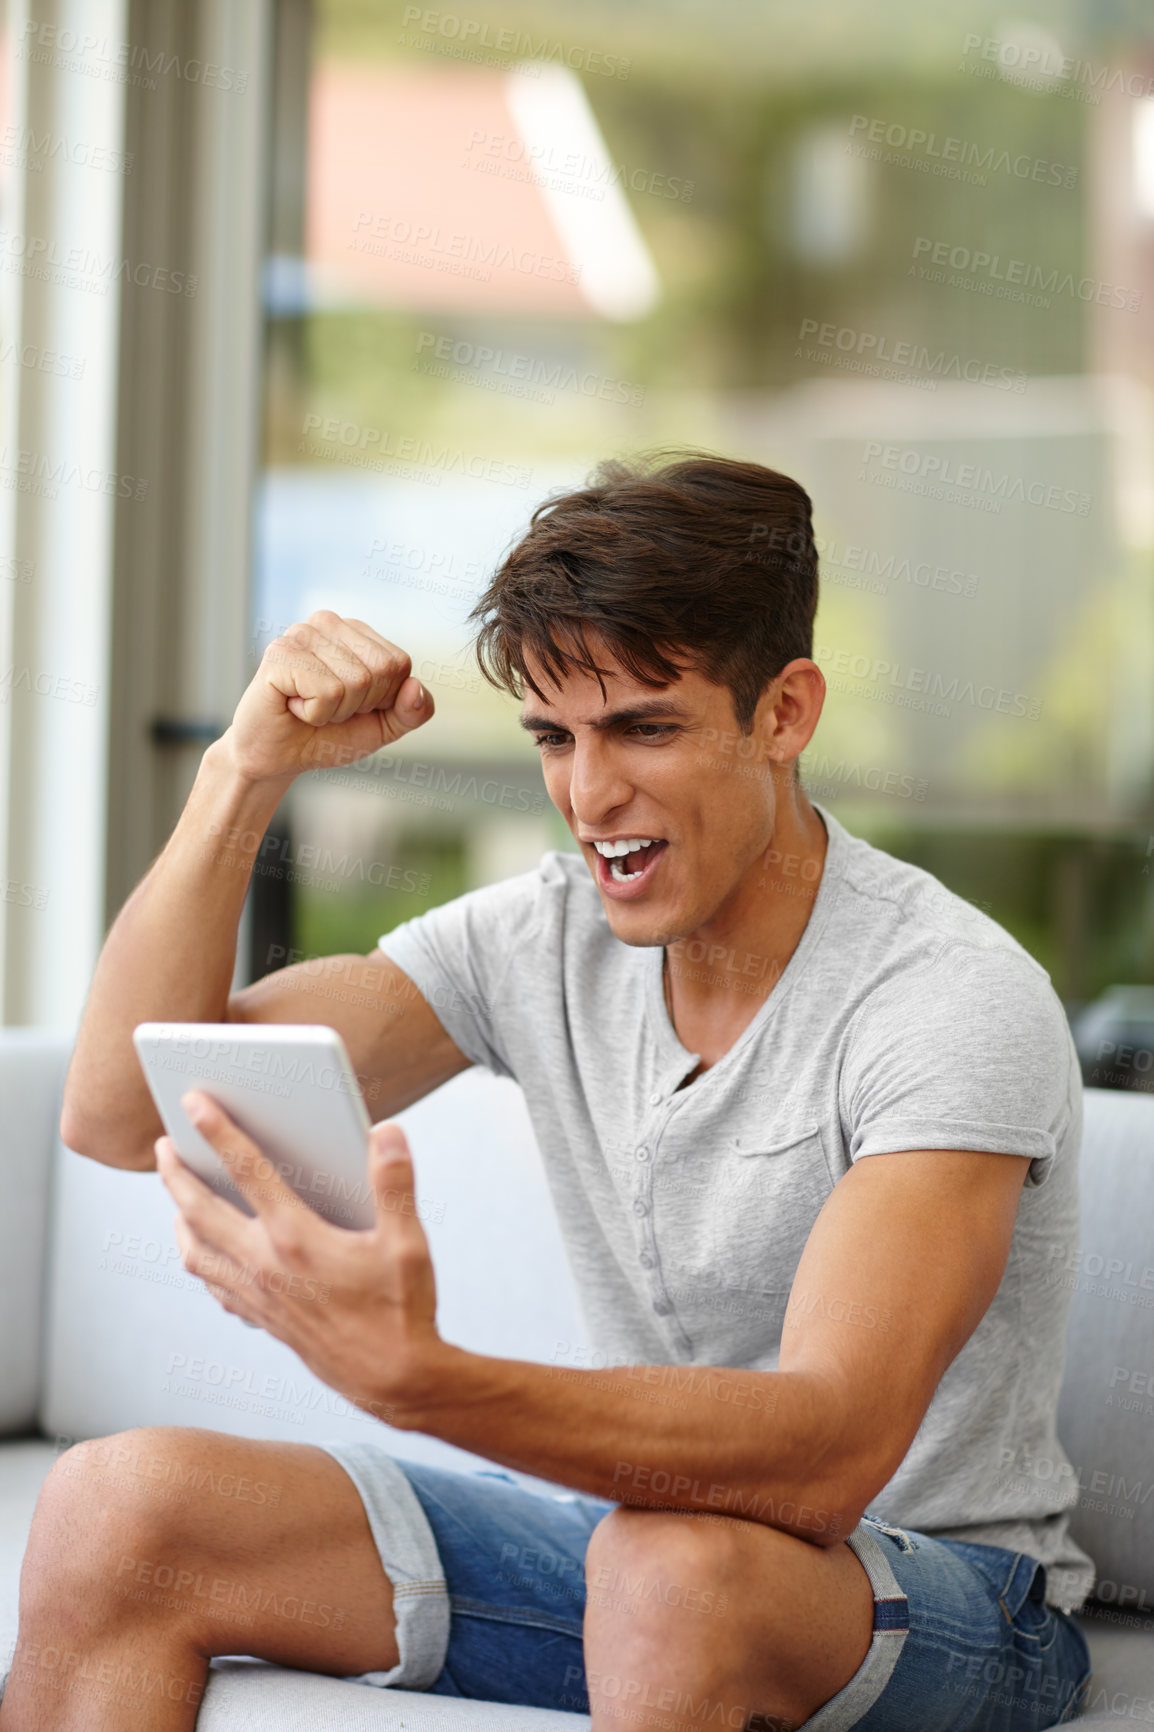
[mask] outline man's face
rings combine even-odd
[[[740,735],[729,690],[691,670],[662,690],[640,683],[622,669],[604,645],[590,641],[598,664],[614,670],[605,677],[605,696],[593,674],[570,669],[559,688],[532,662],[530,668],[547,701],[526,690],[521,720],[538,742],[548,794],[578,841],[599,890],[612,932],[624,942],[641,946],[669,943],[693,933],[718,914],[740,918],[760,860],[773,839],[777,802],[770,758],[773,717],[763,697],[751,737]],[[608,858],[594,844],[627,842],[646,845]],[[786,770],[778,750],[776,769]]]

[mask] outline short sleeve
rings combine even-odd
[[[505,1077],[512,1075],[501,1027],[510,1010],[507,984],[515,957],[531,939],[538,920],[542,872],[538,869],[465,894],[406,922],[379,938],[378,947],[409,977],[453,1041],[472,1062]]]
[[[1065,1014],[1045,972],[1027,956],[1005,948],[950,944],[927,965],[895,974],[866,998],[852,1023],[842,1079],[843,1109],[850,1130],[849,1151],[852,1160],[879,1153],[916,1149],[964,1149],[1031,1156],[1027,1185],[1043,1183],[1071,1119],[1073,1049]]]

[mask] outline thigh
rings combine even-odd
[[[502,1472],[461,1473],[400,1461],[434,1533],[448,1591],[450,1612],[449,1642],[443,1669],[430,1687],[435,1694],[588,1712],[582,1640],[585,1603],[584,1557],[594,1528],[616,1505],[607,1500],[526,1490]]]
[[[107,1587],[140,1626],[171,1625],[207,1655],[245,1654],[308,1670],[344,1676],[395,1662],[392,1587],[384,1572],[361,1500],[346,1474],[323,1449],[295,1443],[259,1442],[191,1428],[146,1428],[78,1445],[61,1457],[45,1485],[29,1550],[31,1565],[49,1587],[62,1568]]]
[[[875,1596],[874,1635],[865,1662],[851,1681],[804,1725],[804,1732],[921,1732],[930,1725],[938,1732],[1037,1732],[1075,1718],[1091,1667],[1084,1638],[1072,1620],[1044,1603],[1045,1569],[1035,1559],[1000,1548],[965,1544],[890,1527],[865,1518],[849,1541],[870,1576]]]

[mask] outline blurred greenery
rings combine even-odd
[[[1050,973],[1059,996],[1070,1005],[1091,1001],[1112,984],[1154,982],[1154,889],[1145,838],[1106,838],[1065,835],[1025,836],[983,831],[921,830],[867,821],[851,826],[879,848],[924,869],[1006,928]]]
[[[294,944],[309,956],[370,952],[380,935],[432,908],[460,896],[468,887],[465,835],[413,829],[400,832],[392,865],[400,869],[398,877],[411,870],[421,890],[342,886],[332,891],[300,884],[294,887]]]
[[[516,51],[496,51],[497,34],[508,27],[524,33],[546,54],[558,42],[568,49],[598,48],[631,58],[626,84],[646,72],[685,79],[716,77],[737,91],[748,80],[788,90],[799,78],[830,77],[858,69],[873,74],[891,68],[927,75],[958,58],[966,32],[992,36],[1005,28],[1005,0],[950,0],[928,7],[923,0],[888,0],[883,12],[873,0],[808,0],[804,7],[791,0],[716,0],[706,8],[697,0],[569,0],[512,0],[454,9],[406,6],[401,0],[321,0],[317,8],[320,52],[334,57],[426,59],[457,46],[452,34],[454,19],[487,28],[481,50],[500,63],[515,61]],[[1154,29],[1147,0],[1034,0],[1014,16],[1055,33],[1079,52],[1105,51],[1116,38],[1150,37]],[[422,13],[437,21],[428,32],[419,27]],[[413,49],[405,38],[419,40],[424,51]]]

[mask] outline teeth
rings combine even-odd
[[[594,845],[599,853],[608,858],[625,855],[638,850],[648,845],[654,839],[628,839],[616,841],[595,842]]]

